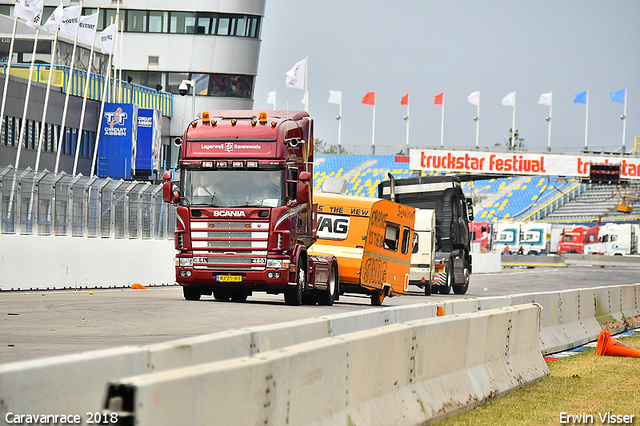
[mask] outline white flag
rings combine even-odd
[[[58,31],[58,26],[61,21],[63,16],[64,10],[62,3],[60,3],[53,12],[43,26],[45,30],[50,32],[54,32]]]
[[[42,19],[42,15],[44,4],[44,0],[16,0],[14,10],[14,16],[25,20],[27,25],[33,29],[37,29],[40,24]]]
[[[545,93],[541,94],[541,95],[538,102],[540,104],[550,106],[552,105],[552,92],[548,92],[550,93]]]
[[[267,104],[270,104],[274,106],[274,110],[276,107],[276,91],[272,91],[268,93],[267,98]]]
[[[474,91],[476,92],[472,92],[468,97],[468,101],[469,103],[474,105],[479,106],[480,98],[480,91]]]
[[[79,26],[78,31],[78,40],[86,41],[87,43],[92,44],[94,43],[98,20],[98,13],[90,15],[81,17]]]
[[[515,106],[516,98],[516,91],[514,91],[506,95],[502,100],[502,105],[505,106]]]
[[[299,89],[304,90],[305,80],[306,59],[303,59],[294,65],[293,68],[286,73],[286,87],[295,88]]]
[[[330,103],[341,105],[342,101],[342,91],[336,91],[330,90],[330,95],[328,101]]]
[[[59,33],[68,37],[76,38],[77,31],[79,23],[81,12],[81,6],[70,6],[65,8],[64,7],[62,19],[59,24]]]
[[[100,39],[102,47],[104,53],[113,53],[113,46],[117,23],[113,23],[104,29],[100,34]]]

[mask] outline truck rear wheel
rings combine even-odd
[[[439,294],[441,294],[445,295],[450,293],[452,285],[453,277],[453,273],[452,269],[451,262],[446,263],[445,272],[445,285],[441,285],[437,286]]]
[[[286,291],[284,295],[285,300],[285,304],[293,306],[297,306],[301,305],[303,298],[304,292],[306,285],[306,273],[307,269],[305,259],[303,256],[299,256],[296,268],[296,278],[297,282],[295,287]]]
[[[332,306],[338,292],[338,276],[337,265],[334,263],[331,264],[329,280],[327,284],[327,289],[319,295],[319,304],[328,306]]]
[[[463,266],[463,273],[465,282],[461,285],[454,285],[453,288],[454,293],[460,295],[465,294],[468,290],[470,278],[469,263],[465,260],[464,259]]]
[[[199,288],[193,287],[183,286],[183,295],[186,300],[195,301],[201,300],[200,299],[202,294]]]

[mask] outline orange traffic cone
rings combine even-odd
[[[614,356],[635,357],[640,358],[640,350],[631,347],[618,341],[618,340],[611,337],[611,332],[607,330],[602,330],[599,337],[595,352],[596,355],[607,356]]]

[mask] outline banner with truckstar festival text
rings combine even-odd
[[[459,150],[419,149],[410,149],[410,170],[422,170],[482,174],[534,175],[557,176],[569,176],[585,177],[589,176],[589,163],[608,163],[621,165],[620,178],[625,179],[640,179],[640,158],[596,155],[568,154],[554,154],[519,152],[463,151]]]

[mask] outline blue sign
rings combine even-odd
[[[102,117],[100,128],[100,138],[98,150],[98,170],[97,175],[102,178],[109,177],[116,179],[130,179],[135,172],[137,142],[138,106],[134,104],[110,103],[105,103],[104,113]]]
[[[161,111],[152,109],[143,109],[138,109],[137,134],[137,142],[135,171],[136,177],[142,179],[154,179],[154,171],[158,171],[160,166],[159,162],[161,141],[162,119]]]

